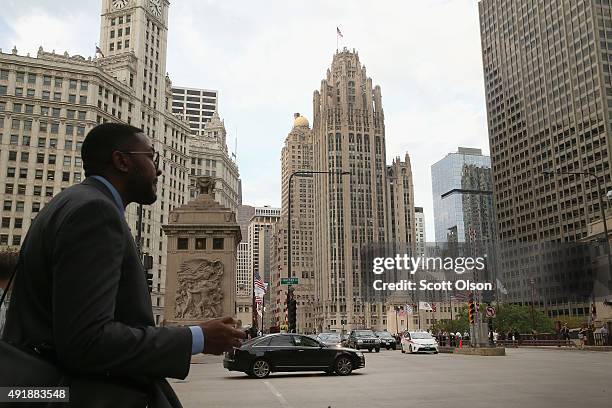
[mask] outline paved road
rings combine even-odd
[[[612,353],[526,349],[508,349],[506,357],[482,357],[445,354],[431,355],[414,355],[402,354],[398,351],[382,351],[378,354],[366,352],[366,367],[347,377],[329,376],[322,373],[277,373],[263,380],[252,379],[243,374],[224,370],[219,357],[207,357],[204,364],[193,364],[187,381],[171,381],[185,408],[208,407],[273,408],[381,407],[456,408],[466,407],[473,408],[509,407],[524,408],[538,407],[547,408],[608,408],[612,407]]]

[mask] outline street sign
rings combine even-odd
[[[496,316],[496,311],[494,307],[492,306],[487,306],[486,309],[486,316],[490,318],[492,318]]]
[[[296,277],[292,277],[290,278],[281,278],[281,284],[285,285],[286,284],[297,285],[298,283],[298,278]]]

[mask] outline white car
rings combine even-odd
[[[410,352],[408,353],[425,352],[432,352],[437,355],[438,351],[438,344],[435,338],[426,332],[412,331],[407,331],[403,333],[401,340],[401,352],[403,353]]]

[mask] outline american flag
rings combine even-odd
[[[436,304],[437,303],[433,302],[431,304],[432,312],[436,312],[437,309]]]
[[[337,36],[341,38],[343,38],[343,36],[339,28],[337,26]]]
[[[254,283],[256,290],[259,289],[265,293],[267,290],[267,285],[261,278],[258,272],[255,272],[254,279]]]

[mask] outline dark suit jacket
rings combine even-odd
[[[181,407],[165,377],[184,379],[189,372],[192,336],[188,327],[155,327],[151,302],[144,273],[130,229],[107,188],[97,180],[89,178],[80,184],[70,187],[53,198],[35,218],[21,247],[20,262],[16,275],[3,338],[17,345],[31,346],[43,344],[51,345],[59,363],[74,379],[74,387],[84,378],[103,378],[142,385],[149,395],[149,407]],[[123,407],[121,401],[117,401],[113,407]],[[91,398],[89,406],[96,406]]]

